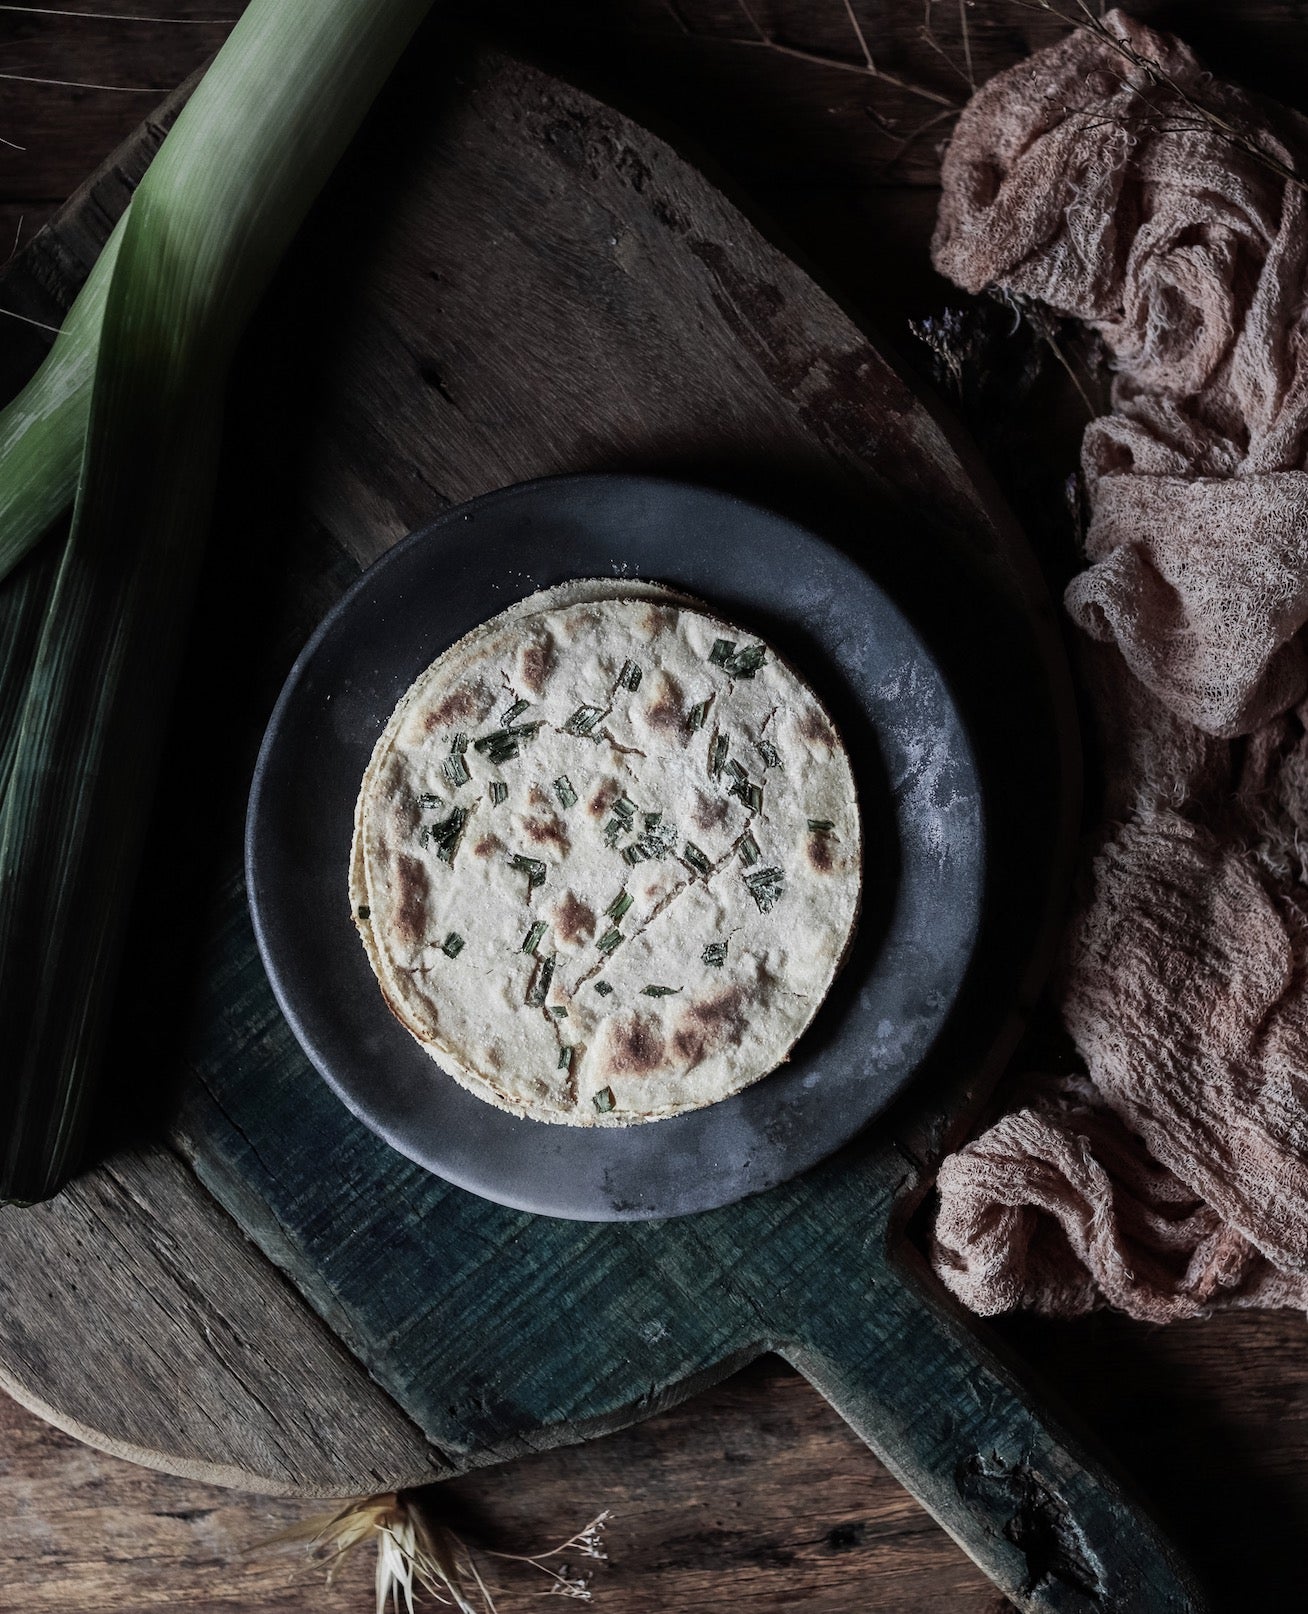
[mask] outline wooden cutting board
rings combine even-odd
[[[142,987],[125,992],[97,1165],[50,1206],[0,1212],[0,1380],[23,1402],[90,1442],[160,1467],[271,1491],[342,1495],[433,1479],[535,1448],[588,1438],[652,1413],[771,1348],[801,1369],[1022,1608],[1164,1610],[1199,1607],[1182,1565],[1115,1478],[1059,1423],[937,1287],[906,1228],[941,1154],[971,1123],[1013,1048],[1055,935],[1075,794],[1075,734],[1052,614],[1031,561],[976,464],[846,315],[669,146],[571,87],[430,27],[419,39],[305,231],[252,330],[235,382],[222,505],[138,914]],[[490,488],[554,471],[660,471],[741,492],[799,518],[855,552],[926,634],[949,672],[986,776],[993,885],[976,972],[911,1098],[844,1155],[795,1183],[724,1210],[671,1223],[591,1226],[535,1218],[471,1198],[396,1157],[345,1113],[310,1069],[276,1011],[253,946],[240,880],[240,825],[253,756],[276,689],[311,626],[365,563],[441,508]],[[66,302],[161,136],[165,110],[24,254],[0,287],[7,307],[49,321]]]

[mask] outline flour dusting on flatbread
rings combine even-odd
[[[572,583],[522,602],[454,645],[405,694],[378,742],[360,790],[349,883],[356,922],[389,1007],[443,1069],[479,1096],[520,1116],[575,1125],[627,1125],[693,1110],[737,1092],[779,1065],[818,1008],[845,954],[858,910],[861,835],[853,776],[837,732],[815,697],[766,644],[657,585],[615,581]]]

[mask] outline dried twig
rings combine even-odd
[[[452,1530],[432,1517],[419,1492],[387,1492],[348,1503],[332,1516],[301,1522],[260,1545],[305,1542],[312,1560],[326,1566],[329,1586],[342,1561],[359,1546],[376,1546],[376,1614],[402,1607],[413,1614],[415,1590],[426,1590],[439,1602],[457,1609],[460,1614],[496,1614],[496,1602],[469,1546]],[[606,1509],[561,1545],[534,1556],[484,1549],[484,1556],[525,1564],[549,1577],[548,1593],[588,1602],[592,1600],[588,1575],[575,1573],[565,1561],[557,1569],[545,1561],[574,1553],[585,1559],[608,1561],[600,1538],[610,1515]]]
[[[972,53],[968,9],[971,0],[958,0],[958,6],[961,38],[966,70],[966,79],[972,91],[977,89]]]
[[[976,86],[971,74],[970,49],[969,44],[969,61],[966,69],[953,58],[936,37],[932,22],[932,17],[935,0],[924,0],[923,19],[919,29],[919,34],[922,40],[960,80],[968,86],[970,92],[975,90]]]
[[[126,14],[7,3],[1,3],[0,12],[50,16],[101,21],[199,26],[226,25],[234,24],[238,19],[235,15],[205,18],[179,17],[156,14]]]
[[[69,87],[121,93],[144,94],[160,97],[170,93],[168,88],[133,86],[83,81],[69,81],[53,78],[0,72],[0,80],[26,83],[57,87]]]
[[[841,0],[853,27],[862,58],[858,61],[785,43],[761,24],[746,0],[737,0],[737,7],[754,31],[754,36],[726,36],[717,42],[744,47],[761,48],[783,56],[832,69],[868,77],[951,111],[958,111],[960,103],[949,96],[879,67],[869,47],[865,32],[858,20],[850,0]],[[671,0],[663,0],[666,9],[671,10]]]
[[[1125,38],[1113,32],[1103,20],[1091,10],[1086,0],[1074,0],[1077,15],[1064,12],[1050,0],[1010,0],[1013,4],[1048,14],[1071,28],[1091,34],[1145,77],[1149,83],[1173,96],[1190,110],[1203,127],[1218,133],[1233,145],[1269,168],[1285,181],[1299,189],[1308,189],[1308,183],[1292,168],[1237,126],[1192,95],[1162,69],[1158,62],[1139,51]],[[1119,81],[1143,100],[1151,110],[1157,110],[1139,87],[1124,76]]]
[[[867,113],[894,142],[891,149],[872,172],[879,177],[892,167],[920,139],[931,130],[957,115],[955,109],[947,108],[930,115],[908,131],[900,135],[873,109],[869,108]]]

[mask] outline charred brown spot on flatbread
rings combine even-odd
[[[810,744],[822,745],[826,750],[834,749],[836,742],[835,734],[825,716],[815,707],[808,707],[797,722],[797,732],[802,739]]]
[[[587,811],[594,817],[602,817],[608,813],[613,804],[622,793],[622,787],[616,780],[606,779],[596,788],[587,804]]]
[[[745,1009],[749,999],[744,987],[732,986],[705,998],[691,1001],[680,1014],[672,1039],[675,1053],[687,1069],[693,1069],[714,1053],[741,1042],[747,1023]]]
[[[405,945],[415,944],[424,935],[426,906],[429,890],[429,880],[423,865],[414,857],[401,852],[396,859],[394,878],[396,897],[392,922],[396,936]]]
[[[540,695],[556,662],[556,646],[553,636],[548,633],[540,633],[522,647],[519,657],[520,680],[533,694]]]
[[[538,785],[533,783],[528,790],[527,800],[530,805],[538,807],[548,807],[550,803],[550,796]]]
[[[682,688],[675,678],[661,670],[655,677],[652,697],[642,713],[645,722],[650,728],[662,734],[684,733],[686,726],[686,713]]]
[[[473,848],[473,852],[476,857],[483,859],[502,853],[506,850],[505,844],[498,836],[488,833],[477,840]]]
[[[666,1048],[665,1041],[654,1018],[637,1014],[626,1020],[611,1021],[607,1028],[607,1042],[602,1064],[604,1076],[640,1076],[650,1074],[664,1063]]]
[[[553,910],[552,917],[555,934],[562,942],[567,943],[590,938],[595,932],[597,917],[593,909],[569,890]]]
[[[565,826],[559,816],[551,814],[547,817],[526,817],[522,823],[526,834],[533,844],[539,846],[548,845],[553,847],[561,854],[566,854],[570,848],[570,840]]]
[[[492,701],[483,683],[471,685],[460,685],[429,709],[424,719],[424,727],[429,733],[460,721],[480,721]]]
[[[643,613],[641,621],[641,628],[647,639],[653,639],[669,631],[675,626],[677,619],[677,612],[665,606],[648,606]]]
[[[729,815],[729,805],[725,796],[711,796],[701,791],[696,792],[696,804],[692,814],[693,823],[701,830],[706,831],[718,828],[725,823]]]
[[[830,873],[835,865],[835,852],[832,837],[826,832],[811,832],[808,837],[807,846],[807,855],[810,864],[815,871],[823,874]]]

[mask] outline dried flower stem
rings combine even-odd
[[[1217,132],[1233,145],[1269,168],[1286,182],[1300,189],[1308,189],[1308,185],[1295,170],[1266,149],[1244,131],[1192,95],[1163,70],[1158,62],[1139,51],[1126,39],[1114,33],[1084,0],[1075,0],[1077,16],[1062,11],[1049,0],[1010,0],[1025,9],[1044,12],[1071,28],[1091,34],[1139,72],[1152,84],[1168,92],[1189,109],[1202,126]],[[1142,99],[1151,110],[1157,110],[1136,84],[1123,76],[1120,81]]]
[[[305,1542],[312,1560],[326,1567],[329,1586],[344,1559],[357,1547],[371,1543],[376,1546],[376,1614],[386,1614],[387,1609],[414,1614],[415,1590],[422,1590],[463,1614],[497,1614],[494,1597],[478,1566],[472,1550],[454,1531],[431,1517],[421,1492],[388,1492],[348,1503],[332,1516],[305,1521],[263,1543]],[[546,1561],[571,1553],[597,1561],[607,1561],[600,1537],[611,1514],[606,1509],[562,1544],[536,1555],[516,1554],[485,1549],[485,1556],[529,1565],[550,1579],[547,1593],[591,1602],[589,1575],[573,1573],[565,1561],[556,1567]]]
[[[949,96],[877,66],[863,29],[857,18],[850,0],[841,0],[853,27],[863,60],[857,61],[788,44],[778,39],[772,31],[763,27],[746,0],[737,0],[737,6],[754,32],[753,36],[727,36],[718,42],[742,47],[766,49],[776,54],[813,64],[874,79],[911,95],[952,111],[958,110],[960,104]],[[664,0],[665,8],[676,17],[684,32],[691,32],[668,0]]]

